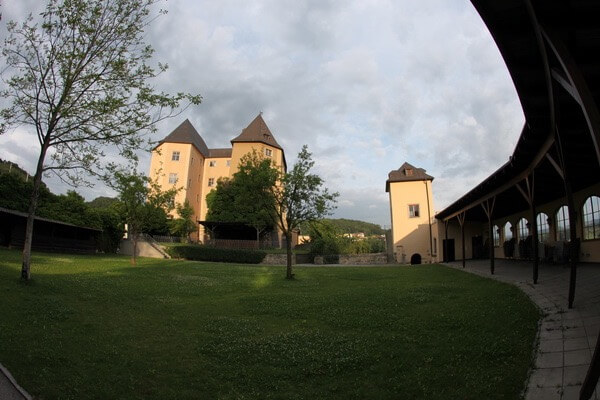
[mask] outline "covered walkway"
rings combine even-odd
[[[538,284],[533,284],[530,262],[497,259],[494,276],[490,274],[489,260],[467,260],[465,271],[516,285],[522,290],[540,307],[544,314],[539,330],[539,345],[536,357],[536,364],[528,383],[526,400],[542,399],[547,400],[558,400],[579,399],[580,391],[590,364],[600,329],[600,293],[597,289],[600,285],[600,264],[580,264],[578,268],[577,285],[578,294],[572,308],[568,309],[569,277],[570,271],[568,266],[541,264],[539,270]],[[444,264],[463,271],[462,262]],[[591,399],[600,399],[597,389]]]

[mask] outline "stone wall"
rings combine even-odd
[[[161,252],[150,243],[140,238],[137,243],[137,256],[145,257],[158,258],[170,258],[165,252]],[[133,251],[133,245],[132,241],[128,240],[122,240],[120,244],[120,253],[127,255],[132,255]]]
[[[386,253],[373,253],[371,254],[363,254],[341,255],[339,257],[339,264],[344,265],[371,265],[388,264],[388,257]]]
[[[287,265],[287,255],[285,254],[267,254],[261,263],[261,264],[268,265]],[[296,255],[292,253],[292,265],[296,264]]]
[[[329,256],[315,256],[314,263],[318,265],[333,265],[337,264],[342,265],[380,265],[388,263],[388,255],[385,253],[373,253],[371,254],[353,254]]]

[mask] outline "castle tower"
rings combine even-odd
[[[397,170],[391,171],[386,182],[386,190],[389,194],[390,202],[390,210],[392,226],[392,237],[393,249],[390,249],[396,262],[406,264],[430,263],[434,261],[437,244],[431,224],[434,215],[432,189],[432,182],[434,178],[426,173],[424,169],[415,167],[406,162]]]

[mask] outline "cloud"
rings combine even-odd
[[[156,140],[163,137],[188,117],[210,147],[225,147],[260,111],[278,141],[285,149],[288,165],[292,165],[303,144],[307,143],[316,163],[314,170],[325,179],[330,190],[341,192],[336,216],[389,224],[389,201],[384,189],[388,173],[407,161],[434,176],[434,199],[438,211],[448,205],[504,163],[513,150],[523,124],[521,108],[505,65],[488,31],[470,2],[379,0],[286,2],[267,0],[242,3],[233,0],[205,1],[181,0],[165,4],[170,13],[157,19],[147,30],[147,39],[156,49],[155,60],[168,63],[171,68],[155,82],[157,88],[171,92],[186,91],[203,94],[203,104],[189,109],[178,118],[160,124]],[[2,151],[23,165],[34,165],[33,155],[22,149],[23,138],[17,136],[10,140],[0,138]],[[20,15],[38,3],[34,0],[3,4],[4,20]],[[141,154],[141,168],[149,169],[149,155]],[[103,191],[98,185],[93,192],[82,188],[88,198]]]

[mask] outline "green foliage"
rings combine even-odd
[[[194,211],[190,204],[187,198],[182,206],[182,204],[177,204],[176,210],[179,216],[180,217],[176,218],[169,222],[170,233],[179,236],[183,238],[189,239],[189,235],[197,229],[197,226],[193,219]]]
[[[385,243],[380,237],[358,238],[345,237],[339,230],[335,223],[327,219],[308,224],[308,233],[311,239],[310,244],[310,254],[321,255],[356,254],[377,253],[385,252]]]
[[[112,207],[90,209],[89,212],[98,222],[98,227],[103,230],[101,234],[98,238],[97,245],[99,250],[106,253],[115,253],[118,248],[123,235],[124,229],[123,223],[115,207],[111,206]]]
[[[236,265],[142,258],[137,268],[123,268],[123,256],[84,256],[33,253],[38,273],[33,285],[18,285],[14,277],[20,267],[20,252],[0,248],[0,361],[34,397],[48,399],[179,399],[383,399],[520,399],[535,350],[539,311],[523,292],[511,285],[437,265],[424,265],[418,268],[297,268],[297,281],[281,279],[282,267]]]
[[[271,160],[254,151],[244,155],[240,160],[237,172],[233,174],[232,179],[219,179],[215,190],[211,191],[207,196],[208,211],[206,217],[207,221],[230,222],[243,223],[253,227],[259,232],[274,225],[272,214],[275,207],[275,200],[271,189],[276,183],[279,175]]]
[[[166,191],[162,191],[160,185],[156,182],[141,174],[113,170],[113,179],[106,182],[118,192],[118,201],[115,207],[122,219],[127,225],[129,233],[135,242],[137,239],[138,235],[142,233],[165,234],[164,229],[168,229],[167,218],[167,214],[172,208],[173,201],[178,189],[173,188]]]
[[[379,225],[362,221],[340,218],[342,219],[334,219],[326,218],[323,220],[329,222],[333,226],[341,233],[358,233],[362,232],[367,236],[384,235],[385,232]],[[305,223],[300,227],[302,232],[308,232],[308,227]]]
[[[285,235],[288,255],[286,275],[288,279],[293,279],[291,256],[292,252],[291,244],[292,234],[302,223],[322,219],[325,215],[329,215],[334,208],[338,193],[330,193],[324,185],[323,179],[317,175],[310,173],[314,163],[306,145],[304,144],[291,171],[281,174],[279,180],[280,184],[276,185],[271,188],[275,202],[273,214],[279,228]]]
[[[336,227],[328,221],[322,220],[323,221],[316,222],[309,225],[309,235],[311,239],[310,244],[310,253],[317,255],[334,255],[341,254],[345,252],[346,243],[347,239],[340,235],[340,234]]]
[[[5,174],[9,173],[14,174],[22,178],[23,182],[31,179],[32,177],[24,170],[20,166],[13,162],[7,161],[0,159],[0,174]]]
[[[104,196],[100,196],[87,203],[87,205],[91,208],[99,208],[101,209],[108,208],[116,204],[118,200],[116,198],[112,198]]]
[[[189,260],[204,261],[223,262],[242,263],[257,264],[263,261],[267,253],[261,250],[222,249],[207,246],[193,245],[186,245],[182,246],[170,246],[166,247],[167,253],[172,257],[177,258],[181,258]]]
[[[0,207],[2,207],[18,211],[27,212],[29,202],[33,185],[33,183],[30,179],[26,181],[23,175],[16,173],[0,173]],[[51,194],[49,190],[44,186],[40,187],[39,196],[41,203],[46,203],[54,200],[55,195]],[[39,214],[42,216],[47,216],[43,214]]]

